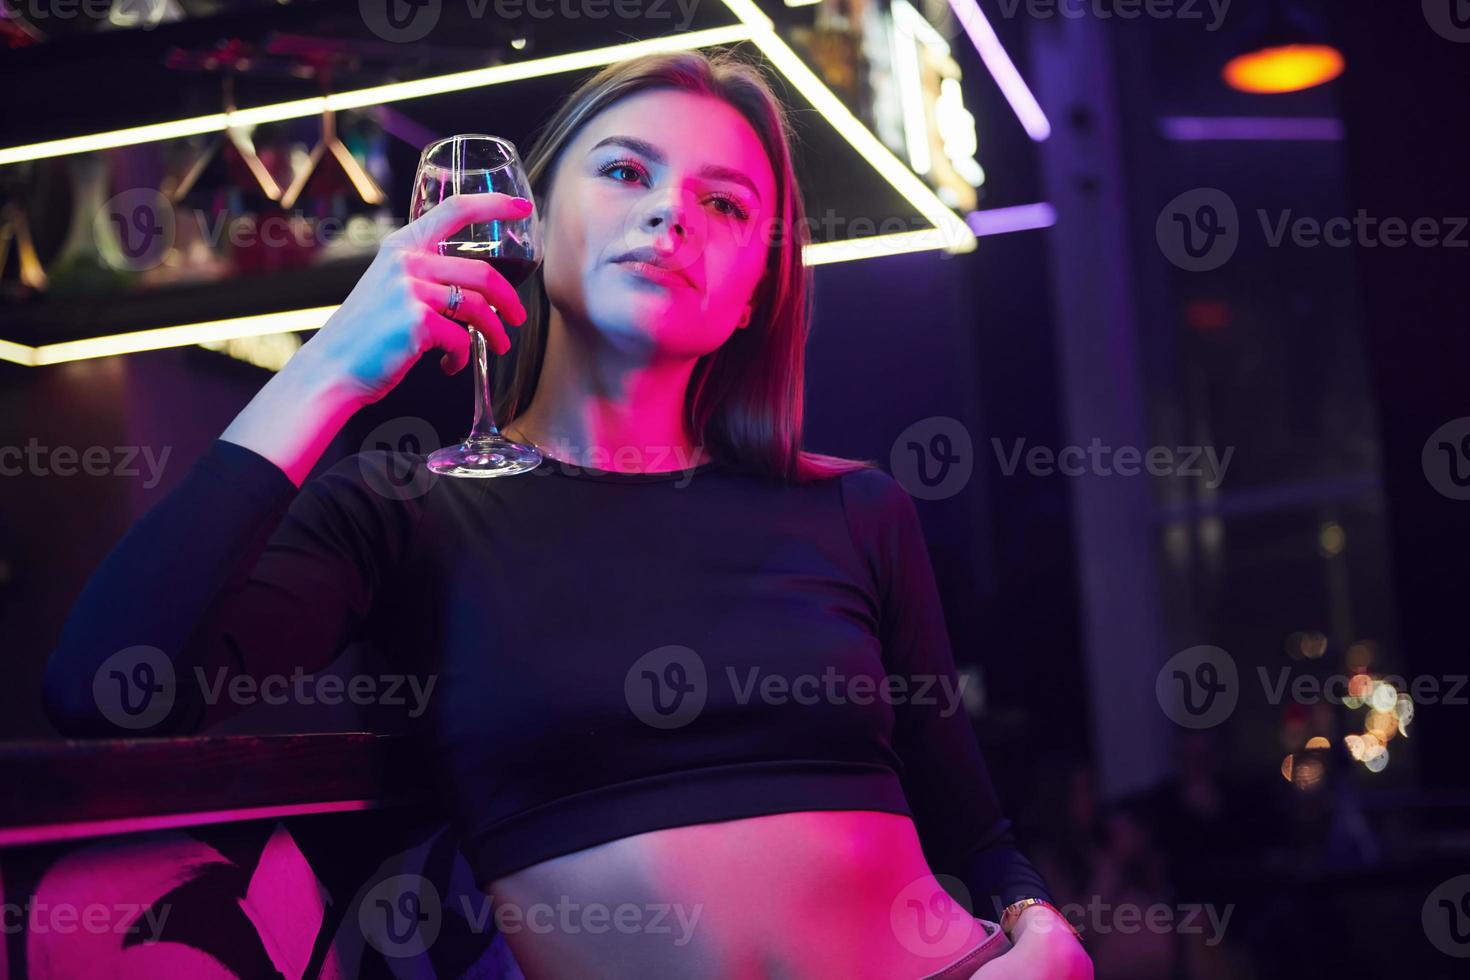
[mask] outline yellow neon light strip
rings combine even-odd
[[[39,366],[188,345],[202,342],[277,333],[319,329],[339,306],[331,305],[312,308],[144,330],[129,333],[33,347],[0,340],[0,360],[28,366]],[[873,236],[860,239],[807,245],[803,253],[804,263],[813,266],[880,256],[949,248],[952,244],[938,228]]]
[[[937,53],[944,56],[951,56],[950,46],[940,33],[910,4],[904,0],[899,0],[892,5],[895,21],[902,21],[904,29],[918,40]]]
[[[918,48],[919,39],[909,25],[904,11],[913,11],[904,0],[893,0],[891,6],[895,28],[890,35],[894,70],[893,76],[900,92],[906,143],[912,168],[919,174],[928,174],[933,167],[929,150],[927,120],[923,101],[923,89]]]
[[[32,347],[10,344],[6,346],[19,350],[0,349],[1,358],[30,366],[38,366],[181,346],[208,340],[223,340],[272,333],[318,329],[338,306],[326,306],[151,329],[82,340]]]
[[[812,266],[883,256],[930,250],[962,251],[946,229],[923,229],[915,231],[895,233],[807,245],[803,254],[805,264]],[[971,231],[970,238],[972,250],[975,237]]]
[[[551,74],[597,67],[646,54],[750,41],[752,30],[743,24],[722,27],[631,42],[521,62],[459,72],[222,113],[0,149],[0,165],[137,144],[317,115],[328,109],[345,110],[529,79]]]
[[[735,16],[752,29],[752,40],[782,73],[856,151],[941,233],[942,247],[951,252],[967,252],[975,249],[976,239],[973,232],[957,214],[943,203],[931,189],[886,147],[841,101],[774,31],[768,18],[749,0],[722,0]]]
[[[0,360],[20,364],[24,366],[36,366],[35,356],[38,349],[30,346],[18,344],[0,339]]]
[[[772,22],[749,0],[722,0],[741,24],[587,50],[510,65],[502,65],[283,103],[0,150],[0,165],[210,132],[320,114],[328,109],[351,109],[595,67],[646,54],[752,41],[873,169],[877,170],[935,228],[810,245],[803,252],[805,264],[814,265],[926,250],[969,252],[977,246],[973,230],[856,118],[838,98],[776,34]],[[160,328],[36,347],[0,340],[0,359],[32,367],[261,334],[319,329],[337,306],[322,307]]]

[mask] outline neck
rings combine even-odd
[[[548,324],[547,343],[534,397],[524,411],[502,428],[510,438],[531,441],[552,457],[585,466],[623,472],[657,471],[687,468],[708,460],[708,454],[696,444],[685,419],[684,402],[695,360],[650,358],[641,353],[618,349],[594,328],[573,329],[553,306]]]

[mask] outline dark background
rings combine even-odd
[[[1270,247],[1255,215],[1434,217],[1446,228],[1470,215],[1464,95],[1470,88],[1470,47],[1435,34],[1418,3],[1299,2],[1348,61],[1341,79],[1296,95],[1243,95],[1223,86],[1218,67],[1252,37],[1268,4],[1235,0],[1219,32],[1177,19],[1003,17],[999,4],[982,3],[1057,130],[1045,145],[1029,141],[957,25],[948,24],[988,173],[981,209],[1050,200],[1059,210],[1055,227],[983,239],[969,255],[925,253],[820,266],[808,371],[808,448],[888,462],[897,434],[922,418],[954,416],[972,436],[975,477],[951,498],[919,502],[958,662],[984,680],[975,731],[1027,847],[1064,901],[1232,907],[1225,942],[1212,946],[1184,930],[1091,936],[1099,977],[1458,977],[1461,963],[1430,942],[1420,911],[1432,889],[1470,869],[1469,705],[1422,704],[1384,771],[1372,774],[1343,751],[1342,735],[1361,728],[1362,710],[1267,700],[1256,671],[1322,678],[1350,671],[1355,644],[1373,649],[1372,674],[1438,679],[1443,691],[1470,671],[1463,626],[1470,581],[1470,504],[1437,492],[1420,458],[1431,432],[1470,413],[1465,293],[1470,248]],[[265,372],[194,347],[36,368],[0,363],[0,445],[149,445],[172,453],[157,488],[122,478],[0,477],[0,738],[52,737],[36,698],[42,666],[73,598],[126,527],[166,492],[263,383]],[[214,109],[217,83],[156,68],[168,45],[258,29],[265,9],[245,5],[220,17],[123,35],[63,37],[5,57],[44,99],[10,97],[4,145],[158,118]],[[1085,444],[1096,433],[1145,445],[1234,447],[1228,478],[1216,492],[1176,479],[1005,475],[992,446]],[[1226,722],[1192,734],[1159,712],[1152,681],[1169,655],[1205,643],[1229,651],[1242,675],[1240,704]],[[1168,261],[1155,234],[1156,218],[1179,193],[1219,187],[1239,207],[1241,247],[1221,269],[1188,273]],[[318,468],[358,450],[375,425],[400,416],[425,417],[447,441],[466,423],[468,377],[447,379],[425,362],[391,396],[352,420]],[[806,120],[809,207],[882,218],[903,206]],[[519,138],[570,83],[560,75],[503,98],[494,90],[411,103],[416,120],[443,133],[478,117]],[[1335,121],[1336,139],[1184,141],[1168,138],[1165,121],[1186,116]],[[66,305],[65,297],[12,303],[0,311],[14,331],[85,330],[110,310]],[[349,31],[356,5],[303,4],[268,11],[282,30]],[[234,730],[338,730],[364,721],[316,709],[237,718]],[[1321,766],[1309,785],[1281,778],[1286,755]],[[1301,659],[1302,633],[1324,636],[1322,656]],[[412,150],[395,143],[393,173],[412,169]],[[1303,752],[1309,735],[1328,737],[1329,750]],[[577,47],[586,38],[570,33],[544,43]]]

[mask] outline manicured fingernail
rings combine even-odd
[[[522,211],[529,212],[533,206],[532,202],[528,199],[520,197],[517,197],[512,200]]]

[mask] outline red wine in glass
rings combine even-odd
[[[409,218],[413,221],[451,195],[463,193],[497,193],[534,200],[528,178],[514,144],[495,136],[474,134],[454,136],[433,142],[423,150],[415,178]],[[471,338],[475,412],[470,433],[463,442],[433,451],[426,460],[433,473],[463,477],[494,477],[526,472],[543,462],[537,449],[506,438],[497,428],[492,414],[486,340],[472,325],[466,324]],[[485,260],[514,287],[519,287],[541,262],[540,218],[534,207],[530,214],[519,218],[472,223],[448,236],[436,246],[439,254]]]
[[[491,249],[498,247],[498,243],[458,241],[445,241],[439,245],[440,254],[479,259],[487,262],[494,268],[513,286],[518,288],[539,265],[539,260],[528,258],[521,255],[505,255],[492,253]]]

